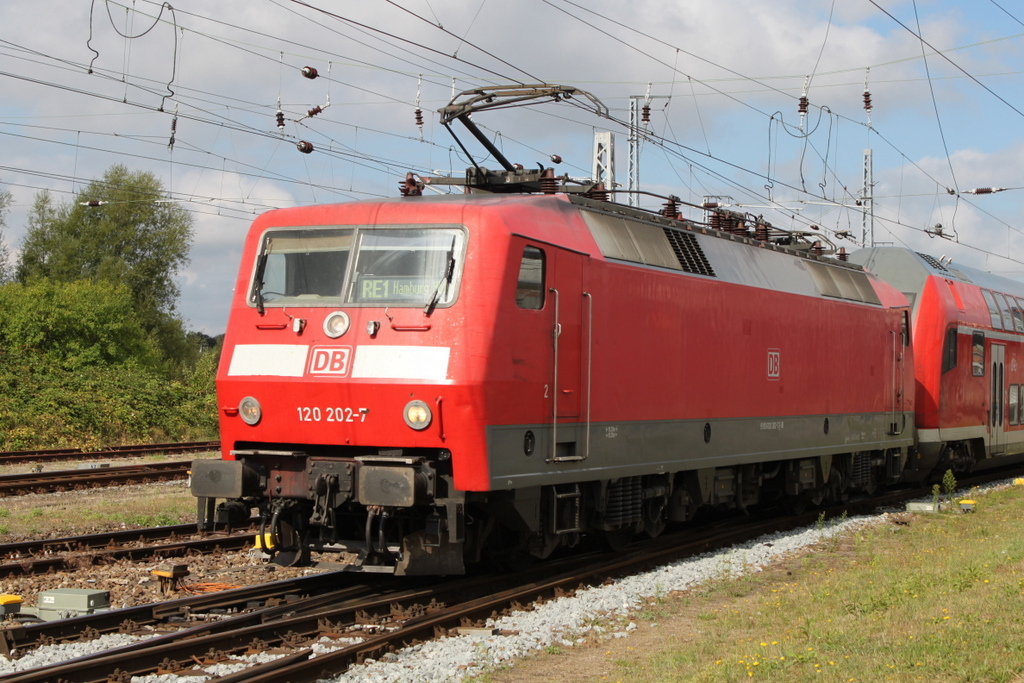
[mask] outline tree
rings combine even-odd
[[[28,284],[12,283],[0,287],[0,345],[14,354],[39,356],[48,365],[57,365],[72,369],[88,366],[103,367],[131,362],[143,367],[157,368],[161,356],[153,340],[137,319],[130,303],[126,286],[104,282],[96,283],[85,280],[64,283],[38,277]]]
[[[9,260],[10,256],[9,250],[3,238],[3,230],[6,226],[6,213],[13,200],[12,194],[5,190],[0,190],[0,285],[10,281],[13,276],[13,270]]]
[[[174,314],[180,290],[175,280],[178,271],[187,264],[193,233],[192,216],[183,208],[166,198],[161,182],[151,172],[133,171],[116,164],[78,193],[73,203],[55,205],[48,192],[39,193],[33,206],[17,267],[16,278],[24,284],[42,276],[63,283],[82,279],[123,284],[130,295],[137,318],[146,330],[157,338],[168,359],[177,362],[184,332],[180,319]]]

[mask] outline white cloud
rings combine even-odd
[[[182,311],[194,325],[213,332],[222,324],[242,237],[253,216],[266,208],[393,195],[406,170],[463,169],[467,164],[434,112],[451,98],[452,77],[458,89],[518,79],[566,83],[591,91],[625,120],[629,95],[655,94],[650,130],[670,140],[666,147],[645,144],[640,178],[645,188],[697,200],[704,194],[729,194],[749,203],[763,203],[766,180],[741,168],[772,175],[776,200],[814,199],[794,188],[841,199],[859,193],[862,149],[874,147],[878,194],[904,196],[877,201],[879,216],[922,228],[941,221],[997,250],[1017,249],[1016,241],[992,237],[1021,209],[1011,193],[974,198],[993,217],[962,203],[953,216],[954,201],[907,160],[914,160],[941,184],[951,182],[934,110],[937,104],[957,178],[966,186],[1017,185],[1021,118],[939,58],[930,57],[936,105],[924,76],[918,41],[868,2],[653,0],[641,3],[524,0],[500,3],[468,0],[315,4],[379,30],[373,32],[287,2],[181,0],[174,3],[179,30],[174,90],[180,101],[175,148],[168,151],[172,112],[157,112],[175,58],[174,29],[165,23],[133,41],[117,36],[103,3],[95,3],[92,45],[101,54],[94,64],[104,75],[87,75],[90,3],[62,0],[40,4],[15,0],[0,4],[0,26],[4,26],[3,100],[0,104],[0,184],[16,194],[5,237],[16,248],[36,187],[69,192],[78,185],[67,178],[94,179],[115,162],[154,172],[195,212],[197,232],[191,266],[182,275]],[[627,152],[625,128],[559,103],[480,114],[475,119],[512,160],[532,166],[556,152],[566,159],[559,172],[588,174],[594,128],[617,132],[619,180],[625,182]],[[924,37],[943,50],[975,44],[948,56],[1012,102],[1020,87],[1020,40],[996,40],[1017,31],[997,8],[973,7],[968,11],[952,0],[918,3]],[[853,211],[805,208],[803,215],[834,229],[859,220]],[[795,98],[811,72],[810,101],[837,115],[811,113],[800,135]],[[860,91],[869,65],[877,136],[865,130]],[[150,22],[110,3],[119,30],[141,33]],[[930,248],[937,244],[920,233],[886,223],[902,239]],[[425,142],[412,120],[420,73]],[[913,21],[913,6],[906,3],[884,3],[902,22]],[[279,95],[288,121],[280,137],[273,118]],[[292,122],[329,97],[331,105],[318,117]],[[461,140],[489,167],[476,141],[455,126]],[[303,156],[293,146],[299,138],[312,142],[318,151]],[[303,64],[315,66],[323,77],[311,81],[298,74]],[[141,0],[132,6],[155,14],[160,3]],[[713,152],[716,161],[672,144]],[[772,219],[786,226],[788,213]]]

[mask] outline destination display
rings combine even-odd
[[[385,301],[426,301],[432,294],[437,282],[431,283],[427,278],[412,276],[389,276],[359,275],[356,291],[357,301],[362,302]]]

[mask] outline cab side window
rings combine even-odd
[[[545,299],[545,254],[543,250],[533,246],[526,246],[523,251],[517,283],[516,294],[516,303],[519,308],[538,310],[543,308]]]
[[[944,373],[956,367],[958,362],[957,355],[958,331],[956,327],[952,327],[947,330],[945,339],[942,360],[942,372]]]

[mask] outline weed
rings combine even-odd
[[[954,504],[954,495],[956,490],[957,482],[952,470],[947,470],[944,475],[942,481],[943,489],[947,497],[947,500],[951,507],[951,509],[955,509]]]

